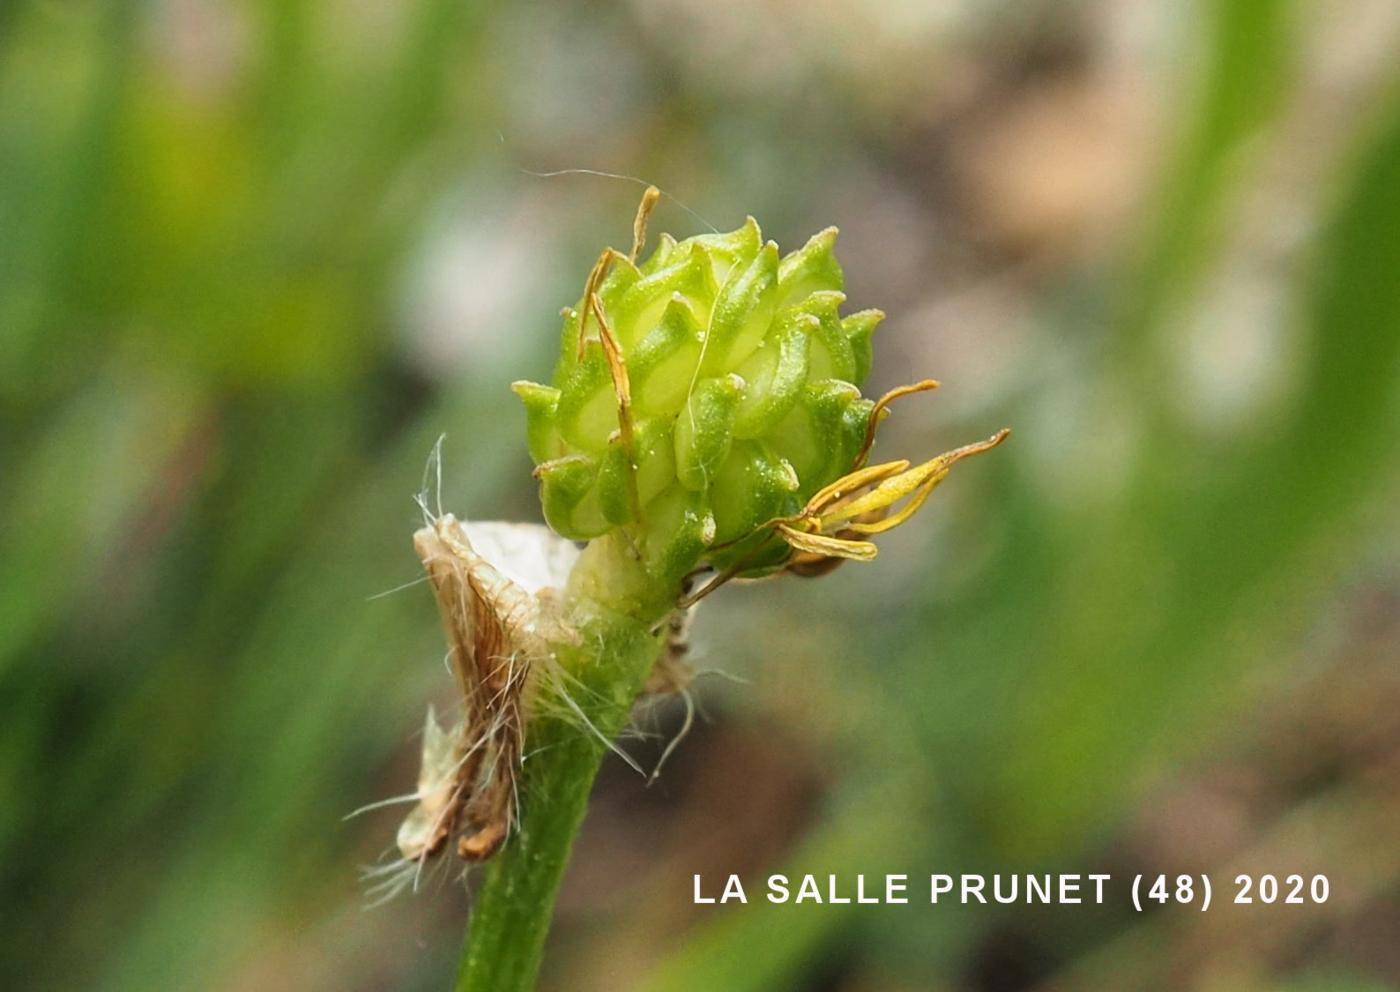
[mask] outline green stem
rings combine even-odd
[[[587,548],[570,582],[570,616],[580,635],[575,643],[556,646],[556,655],[569,678],[566,688],[573,706],[558,700],[538,707],[530,726],[520,784],[520,826],[488,868],[485,881],[474,897],[472,915],[455,986],[458,992],[524,992],[534,988],[558,890],[578,830],[586,812],[589,795],[609,741],[622,729],[658,655],[660,637],[651,632],[675,596],[657,596],[628,556],[606,539]]]

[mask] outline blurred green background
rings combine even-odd
[[[366,913],[356,873],[389,846],[400,810],[341,820],[352,808],[411,787],[424,702],[449,698],[432,598],[419,586],[371,599],[416,577],[413,494],[433,439],[446,432],[444,502],[475,519],[539,519],[512,379],[548,376],[558,319],[603,243],[627,246],[638,184],[557,170],[592,169],[646,178],[669,191],[652,224],[682,236],[754,215],[785,248],[837,223],[852,308],[882,306],[872,390],[932,374],[945,388],[901,406],[881,437],[884,455],[923,456],[1013,425],[1008,446],[959,469],[917,521],[886,540],[878,563],[722,592],[701,609],[694,634],[698,664],[730,674],[697,683],[705,717],[652,788],[614,761],[605,771],[561,901],[543,986],[571,990],[1386,989],[1400,981],[1400,88],[1400,9],[1388,0],[1014,3],[641,1],[611,7],[374,0],[23,2],[0,4],[0,986],[11,989],[440,989],[448,984],[470,900],[456,880]],[[691,907],[691,875],[856,870],[910,872],[1327,873],[1333,890],[1326,906],[1132,912],[1125,897],[1103,907]],[[681,713],[663,704],[640,716],[639,757],[653,761]]]

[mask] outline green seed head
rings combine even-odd
[[[564,537],[588,541],[623,527],[649,574],[669,585],[701,564],[754,576],[786,565],[797,547],[774,522],[798,522],[813,497],[864,462],[878,405],[859,391],[871,365],[871,337],[883,314],[873,309],[842,316],[843,276],[834,254],[837,229],[828,228],[785,256],[751,218],[735,231],[676,240],[666,235],[646,260],[609,250],[599,259],[577,304],[564,310],[560,358],[551,387],[522,381],[513,387],[526,404],[529,442],[547,522]],[[652,197],[643,204],[636,229],[640,242]]]

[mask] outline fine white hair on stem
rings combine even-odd
[[[389,596],[416,586],[428,581],[427,576],[420,576],[386,590],[370,595],[366,597],[366,602],[372,602]]]
[[[420,801],[422,797],[420,792],[415,792],[388,798],[363,805],[342,817],[342,822],[350,820],[371,811],[395,805]]]
[[[692,729],[696,712],[696,704],[693,694],[687,687],[679,691],[685,707],[685,714],[681,728],[673,735],[660,756],[647,780],[648,787],[655,783],[667,761]]]
[[[669,200],[714,234],[721,233],[715,226],[684,202],[658,185],[642,178],[635,176],[587,168],[570,168],[547,171],[536,171],[517,166],[519,171],[534,178],[547,179],[578,175],[619,180],[628,182],[645,187],[655,187],[663,197]]]
[[[365,886],[364,892],[365,898],[363,909],[367,911],[375,909],[393,900],[407,891],[417,892],[422,888],[424,860],[399,857],[394,860],[360,869],[360,880]],[[444,882],[449,872],[445,869],[449,863],[445,858],[433,870]],[[433,874],[429,874],[428,881],[432,881]]]
[[[420,488],[414,498],[422,513],[425,525],[430,526],[437,520],[443,517],[441,498],[442,492],[442,446],[446,437],[445,433],[439,435],[434,443],[426,460]],[[431,490],[436,513],[429,507],[429,495]]]
[[[560,715],[571,717],[615,755],[637,773],[645,778],[646,773],[638,762],[597,727],[569,691],[569,687],[573,686],[593,695],[598,695],[556,664],[549,667],[551,692],[541,694],[541,700],[556,699],[563,703],[564,709]]]
[[[696,669],[693,673],[693,677],[697,679],[709,677],[715,677],[743,686],[752,686],[751,680],[745,677],[717,667],[710,668]]]
[[[394,899],[413,885],[417,867],[415,862],[402,858],[391,862],[363,869],[359,875],[364,887],[365,902],[363,909],[367,911],[377,908]]]

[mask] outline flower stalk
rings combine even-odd
[[[625,595],[600,602],[589,593],[607,589],[634,588],[633,576],[617,573],[628,557],[593,543],[578,562],[571,581],[579,590],[568,611],[583,635],[578,643],[557,645],[557,658],[569,677],[569,690],[580,714],[567,707],[547,706],[530,725],[529,751],[518,780],[525,808],[512,838],[487,867],[484,880],[474,896],[469,929],[455,986],[458,992],[510,992],[534,989],[558,888],[587,805],[593,783],[610,741],[623,729],[657,659],[662,636],[653,629],[671,608],[663,600]]]

